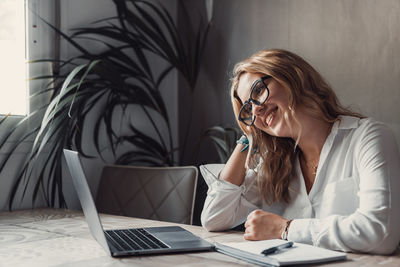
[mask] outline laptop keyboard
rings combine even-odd
[[[136,229],[110,230],[105,231],[107,240],[113,244],[119,251],[142,250],[157,249],[164,248],[168,248],[168,246],[149,232],[142,228],[138,228]]]

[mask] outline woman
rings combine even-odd
[[[394,137],[386,126],[370,118],[366,118],[342,107],[330,86],[324,80],[319,73],[302,58],[286,50],[264,50],[235,65],[232,82],[231,97],[235,115],[244,134],[227,162],[221,169],[216,165],[201,166],[201,171],[209,187],[201,218],[203,226],[210,231],[226,230],[244,223],[245,229],[244,238],[248,240],[258,240],[278,238],[315,245],[335,250],[386,254],[391,253],[398,247],[400,236],[400,156]]]

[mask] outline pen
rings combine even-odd
[[[268,255],[274,253],[279,250],[286,248],[289,248],[293,246],[293,242],[289,242],[276,246],[266,249],[261,252],[261,254]]]

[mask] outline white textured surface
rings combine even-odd
[[[134,257],[112,258],[102,248],[90,235],[85,221],[81,213],[72,211],[48,209],[39,209],[14,212],[0,212],[0,267],[100,267],[141,266],[156,267],[171,266],[251,266],[250,264],[216,252],[191,253]],[[334,264],[336,266],[400,266],[400,251],[396,254],[391,256],[378,256],[354,254],[348,254],[349,261]],[[100,215],[106,228],[119,228],[149,226],[165,226],[178,224],[142,219],[105,215]],[[198,226],[179,224],[183,227],[195,234],[211,242],[244,242],[241,232],[209,232]]]
[[[107,254],[97,242],[91,239],[85,239],[67,236],[65,237],[54,238],[17,244],[5,247],[1,247],[0,250],[1,266],[10,266],[17,267],[36,266],[40,267],[53,266],[69,263],[76,263],[83,260],[92,259],[102,257],[107,257]]]

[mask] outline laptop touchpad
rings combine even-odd
[[[173,232],[164,232],[154,233],[155,236],[160,239],[166,242],[171,241],[183,241],[196,240],[199,238],[187,231],[175,231]]]

